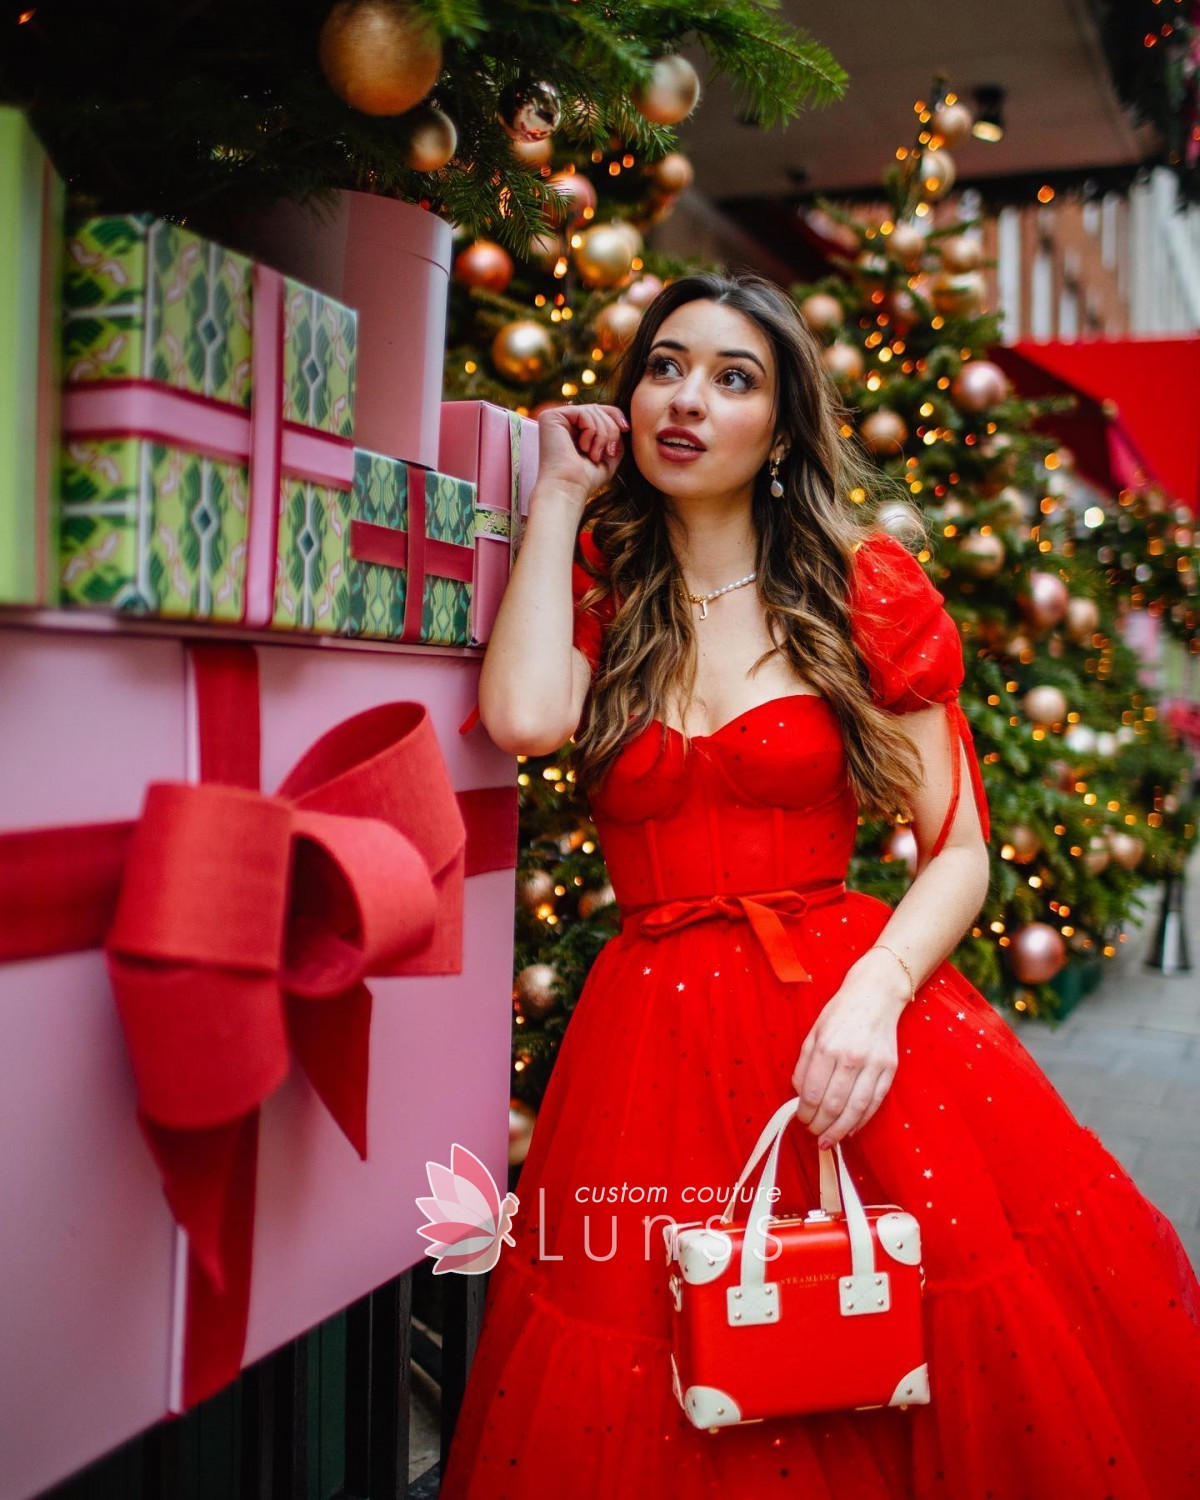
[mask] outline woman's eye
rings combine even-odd
[[[663,375],[676,366],[676,362],[668,357],[661,355],[651,356],[647,363],[647,372],[653,376]]]
[[[753,388],[754,384],[753,376],[746,370],[736,367],[731,367],[723,372],[720,378],[724,381],[729,377],[734,377],[735,381],[740,381],[740,384],[734,384],[732,388],[736,390],[748,390]]]

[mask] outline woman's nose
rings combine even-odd
[[[696,376],[690,376],[678,384],[672,394],[671,405],[672,411],[695,413],[702,413],[704,409],[703,384]]]

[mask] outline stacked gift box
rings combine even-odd
[[[38,439],[9,442],[0,487],[0,603],[47,603],[217,624],[459,647],[485,645],[519,542],[521,508],[536,468],[536,424],[479,401],[444,406],[437,471],[414,462],[412,453],[377,453],[355,445],[356,356],[360,315],[339,301],[177,224],[147,215],[92,217],[61,228],[62,188],[19,112],[0,111],[0,188],[7,225],[22,224],[23,239],[12,245],[0,337],[16,376],[3,405],[15,431]],[[58,447],[57,369],[61,368],[61,451]]]
[[[480,402],[453,406],[412,446],[356,414],[368,299],[274,269],[176,224],[141,214],[63,221],[63,187],[20,113],[0,110],[0,605],[5,605],[0,693],[14,708],[0,788],[0,1014],[6,1034],[0,1083],[24,1143],[9,1165],[8,1197],[24,1206],[0,1318],[16,1358],[0,1361],[0,1405],[11,1415],[0,1494],[25,1499],[163,1415],[194,1405],[236,1373],[421,1258],[416,1193],[457,1136],[503,1175],[517,810],[511,760],[485,738],[455,732],[473,700],[479,661],[461,649],[390,655],[293,648],[337,636],[461,648],[485,643],[510,570],[536,461],[536,426]],[[259,1141],[235,1192],[222,1193],[220,1285],[201,1231],[164,1194],[143,1096],[142,1056],[113,977],[121,962],[137,987],[153,964],[171,997],[153,1016],[178,1019],[187,974],[217,1035],[229,1037],[226,981],[289,1007],[275,1072],[251,1113]],[[443,942],[349,968],[335,1005],[293,982],[292,957],[312,948],[308,906],[341,912],[362,910],[356,933],[428,907]],[[288,819],[287,849],[264,863],[253,840],[210,807],[263,823]],[[397,799],[397,857],[407,873],[389,873],[377,856],[381,788]],[[247,953],[265,908],[296,921],[301,943],[267,935],[268,965]],[[396,204],[432,227],[430,262],[448,280],[449,230],[430,215]],[[317,1036],[303,1065],[305,1027],[341,1016],[348,1027],[335,1047]],[[101,616],[188,623],[188,629],[91,629]],[[196,1051],[187,1041],[170,1076],[187,1093],[197,1078]],[[359,1072],[351,1110],[329,1091],[350,1058]],[[426,759],[399,770],[387,755],[420,736]],[[238,1061],[256,1065],[261,1038],[213,1070],[222,1086]],[[401,361],[395,391],[441,384]],[[394,299],[417,295],[403,278],[379,278]],[[131,874],[135,845],[152,860],[150,875]],[[268,870],[271,889],[228,894]],[[65,622],[28,609],[62,605],[77,613]],[[317,901],[304,894],[307,880],[332,881]],[[362,805],[329,804],[331,785]]]

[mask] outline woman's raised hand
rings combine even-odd
[[[629,431],[628,419],[617,407],[597,404],[557,406],[544,411],[538,419],[540,449],[537,486],[572,492],[584,501],[610,481],[621,459],[624,449],[623,434]]]

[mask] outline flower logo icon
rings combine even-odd
[[[428,1220],[417,1232],[431,1241],[424,1252],[436,1259],[433,1275],[452,1273],[471,1275],[489,1272],[497,1262],[502,1242],[516,1248],[509,1230],[520,1200],[510,1191],[501,1201],[497,1186],[486,1166],[468,1149],[453,1142],[450,1167],[427,1160],[427,1176],[433,1196],[416,1198],[416,1203]]]

